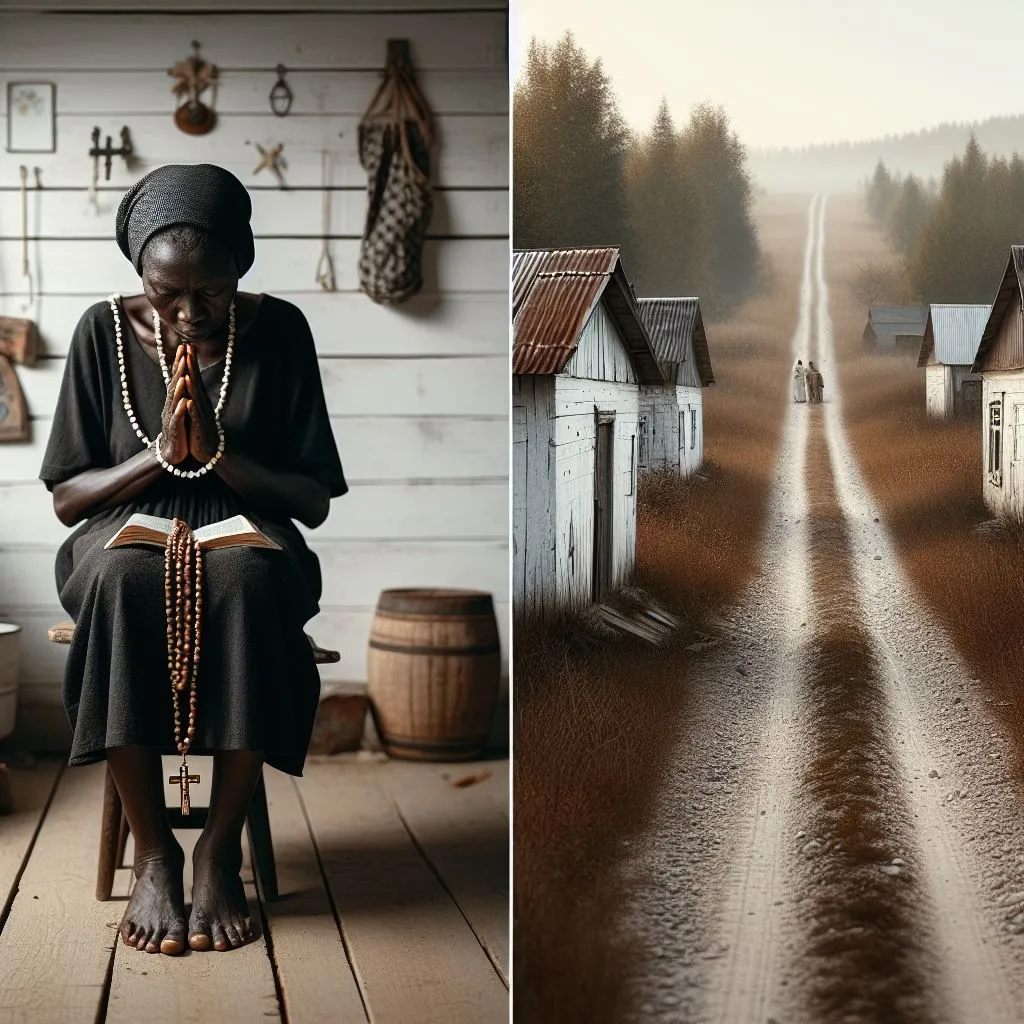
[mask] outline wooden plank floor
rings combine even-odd
[[[302,780],[265,770],[280,897],[268,904],[255,889],[247,849],[242,878],[263,932],[258,941],[232,953],[187,953],[178,959],[131,950],[115,939],[132,880],[129,869],[119,869],[111,902],[94,900],[104,764],[68,769],[50,761],[12,772],[16,814],[0,818],[0,1024],[84,1024],[144,1021],[148,1024],[185,1024],[204,1019],[229,1024],[258,1021],[400,1024],[495,1024],[508,1020],[508,761],[429,765],[344,755],[333,758],[309,758]],[[198,833],[186,830],[177,836],[189,853]],[[195,801],[204,803],[208,778]],[[454,785],[472,776],[471,786]]]

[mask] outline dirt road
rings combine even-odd
[[[813,359],[826,378],[825,403],[819,406],[790,405],[764,540],[763,571],[721,628],[726,642],[698,657],[691,671],[696,694],[656,824],[633,860],[644,894],[631,925],[649,946],[648,970],[634,988],[635,1019],[726,1024],[846,1021],[997,1023],[1024,1021],[1024,805],[1005,756],[1010,747],[978,684],[909,586],[847,442],[833,348],[824,249],[828,197],[816,197],[810,205],[793,358]]]

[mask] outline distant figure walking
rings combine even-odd
[[[813,362],[809,360],[806,373],[806,381],[807,399],[810,404],[820,404],[823,399],[823,389],[824,385],[822,375],[818,369],[814,367]]]
[[[793,381],[792,385],[794,402],[803,403],[807,401],[807,390],[806,371],[802,364],[802,360],[798,360],[793,372]]]

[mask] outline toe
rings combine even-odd
[[[146,929],[141,929],[136,935],[135,947],[140,950],[144,949],[147,941],[148,933]]]
[[[188,944],[191,949],[197,951],[207,951],[211,949],[212,943],[211,936],[204,931],[193,931],[188,937]]]
[[[220,951],[225,951],[231,947],[230,943],[225,933],[224,928],[219,922],[214,924],[212,931],[213,945],[215,950]]]
[[[130,922],[126,922],[121,929],[121,933],[122,941],[127,945],[134,946],[135,942],[134,935],[134,925]]]
[[[169,934],[161,940],[159,947],[159,951],[166,955],[181,955],[186,947],[186,943],[182,935]]]
[[[160,942],[160,952],[169,955],[180,955],[188,945],[185,922],[181,920],[174,923]]]
[[[230,944],[233,948],[237,948],[241,946],[244,941],[238,928],[234,923],[225,924],[224,932]]]

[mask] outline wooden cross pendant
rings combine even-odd
[[[193,783],[200,783],[200,775],[189,775],[187,765],[184,759],[177,774],[169,778],[169,784],[176,784],[180,786],[181,806],[181,814],[186,817],[190,812],[189,785]]]

